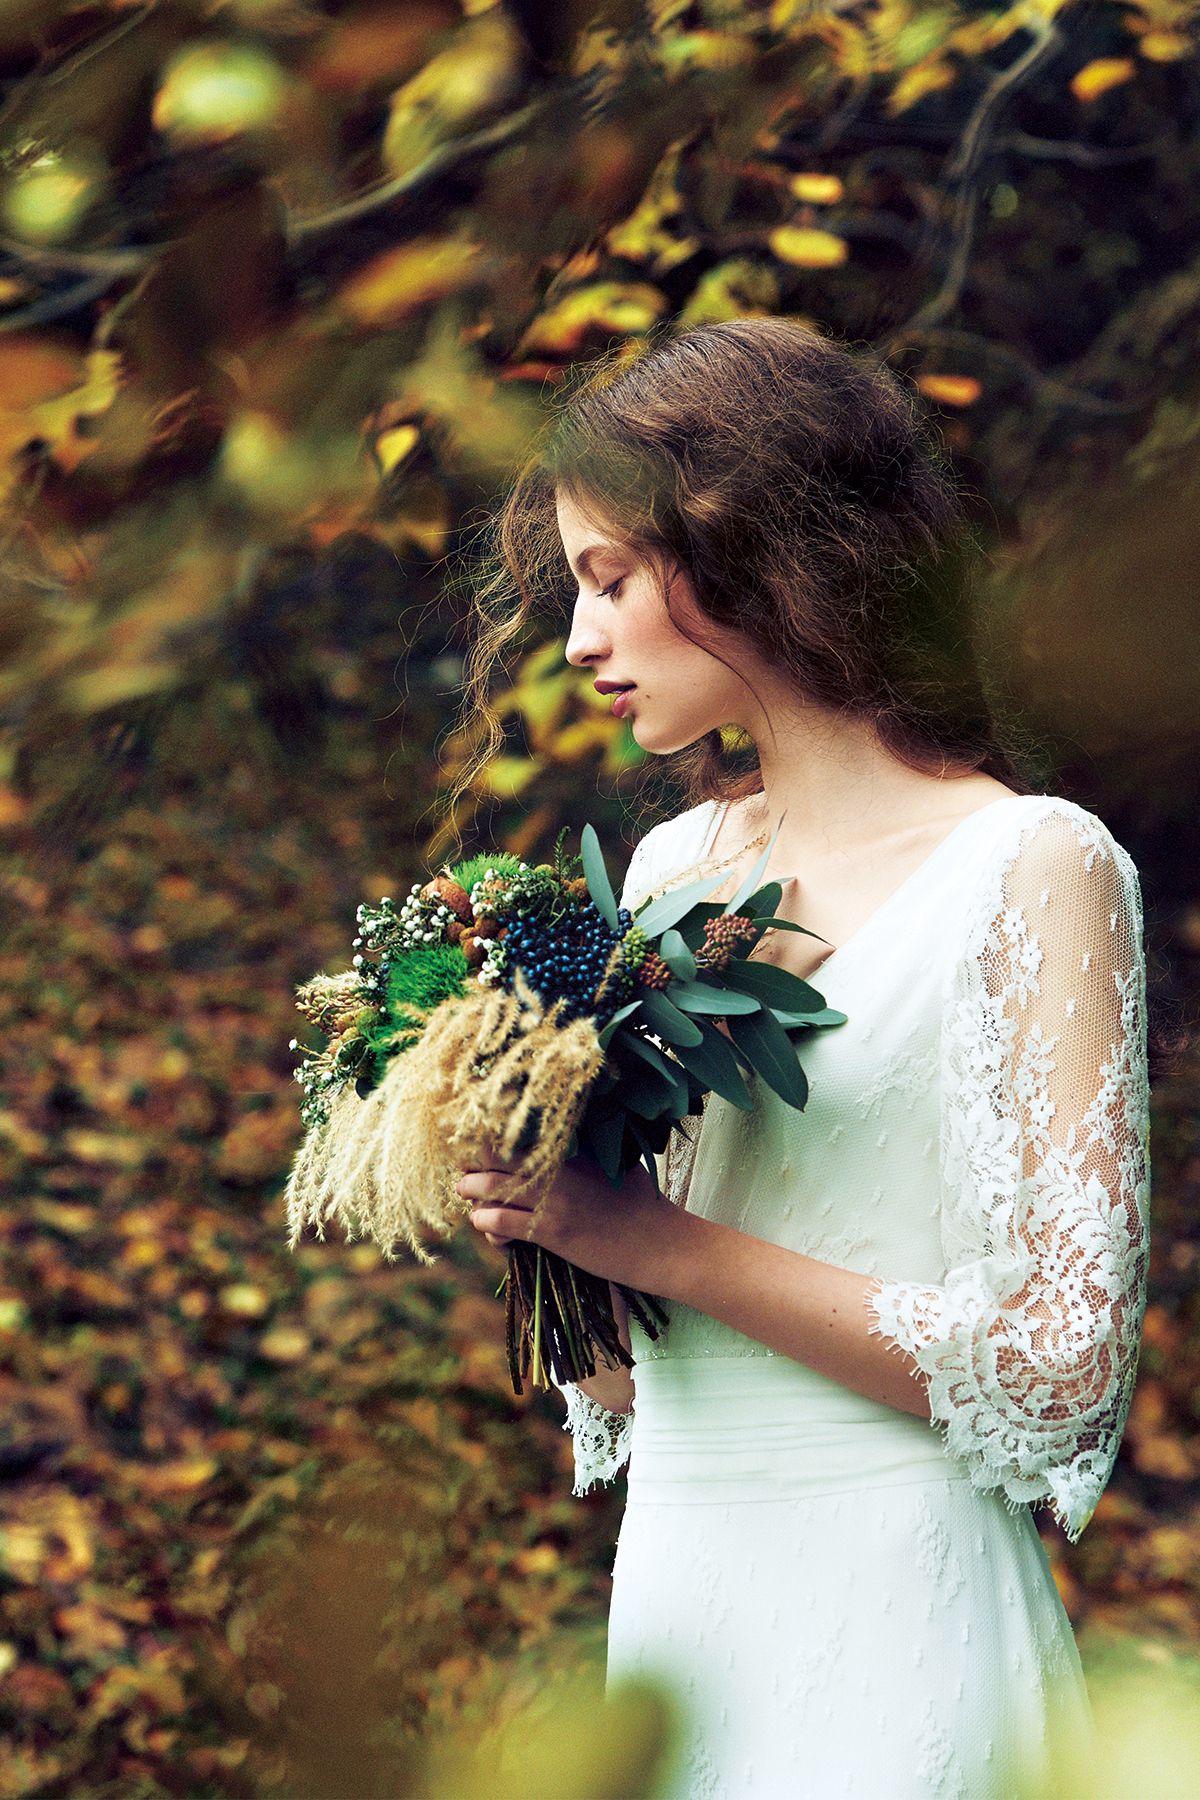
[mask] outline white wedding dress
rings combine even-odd
[[[607,1682],[634,1671],[663,1676],[676,1699],[683,1736],[660,1800],[1061,1800],[1095,1743],[1079,1653],[1029,1507],[1044,1501],[1074,1542],[1108,1481],[1130,1404],[1145,1306],[1149,1171],[1141,894],[1133,861],[1094,814],[1053,795],[1007,795],[963,818],[869,919],[815,969],[810,979],[848,1021],[796,1039],[812,1091],[799,1113],[753,1075],[751,1113],[710,1094],[694,1147],[676,1133],[661,1166],[669,1195],[695,1213],[867,1277],[870,1330],[912,1354],[927,1381],[932,1420],[874,1401],[680,1303],[665,1302],[671,1324],[652,1342],[631,1318],[635,1398],[631,1414],[611,1413],[566,1384],[578,1495],[630,1465],[609,1610]],[[705,872],[722,809],[709,801],[655,827],[637,845],[621,899],[627,906]]]

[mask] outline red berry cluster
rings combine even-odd
[[[671,973],[667,965],[655,951],[647,949],[637,971],[637,977],[640,984],[646,987],[658,990],[665,989],[671,978]]]
[[[758,928],[750,919],[735,913],[716,916],[706,922],[704,944],[696,951],[695,960],[698,968],[721,970],[727,968],[735,943],[748,938],[752,943],[758,936]]]

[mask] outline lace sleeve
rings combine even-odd
[[[1099,819],[1073,803],[1059,801],[1022,828],[1017,845],[990,881],[947,991],[943,1032],[940,1155],[946,1276],[942,1285],[884,1280],[867,1294],[870,1329],[909,1352],[926,1378],[932,1418],[950,1455],[967,1460],[975,1487],[1001,1489],[1008,1509],[1046,1499],[1072,1543],[1085,1528],[1110,1477],[1132,1397],[1145,1306],[1149,1237],[1148,1093],[1142,905],[1136,866]]]
[[[572,1433],[575,1474],[572,1494],[583,1496],[599,1481],[611,1482],[628,1460],[632,1440],[633,1412],[616,1412],[604,1407],[584,1392],[576,1383],[557,1383],[566,1397],[567,1413],[562,1429]],[[650,886],[652,862],[649,845],[653,830],[638,841],[629,863],[619,902],[621,906],[635,908]]]

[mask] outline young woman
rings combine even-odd
[[[536,1236],[581,1267],[664,1297],[671,1323],[656,1342],[625,1320],[636,1367],[566,1389],[580,1494],[630,1461],[609,1618],[608,1679],[635,1669],[665,1676],[685,1711],[670,1799],[1049,1800],[1067,1793],[1089,1754],[1091,1720],[1078,1651],[1029,1508],[1042,1501],[1074,1542],[1109,1479],[1131,1398],[1144,1310],[1148,1239],[1147,1072],[1141,900],[1136,867],[1099,818],[1068,799],[1036,791],[994,726],[971,653],[962,586],[967,532],[951,478],[907,390],[889,370],[793,321],[755,317],[664,335],[635,360],[607,359],[572,396],[502,513],[501,550],[521,603],[510,615],[486,611],[472,676],[478,701],[497,650],[540,602],[545,571],[566,559],[575,587],[567,660],[627,695],[617,703],[639,745],[683,781],[686,809],[652,827],[635,848],[622,903],[726,867],[725,899],[781,824],[767,874],[784,882],[782,913],[819,935],[774,932],[755,950],[812,979],[847,1024],[811,1034],[801,1049],[811,1096],[799,1113],[754,1078],[750,1113],[710,1095],[697,1134],[672,1141],[661,1199],[643,1168],[616,1190],[580,1158],[566,1165]],[[533,1234],[499,1167],[463,1174],[475,1224],[492,1246]]]

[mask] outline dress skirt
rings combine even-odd
[[[659,1675],[669,1687],[678,1727],[675,1753],[654,1800],[1063,1800],[1092,1762],[1095,1729],[1076,1642],[1030,1510],[1010,1510],[999,1491],[977,1489],[929,1421],[868,1399],[783,1355],[652,1357],[638,1363],[627,1498],[612,1574],[606,1684],[630,1674]]]

